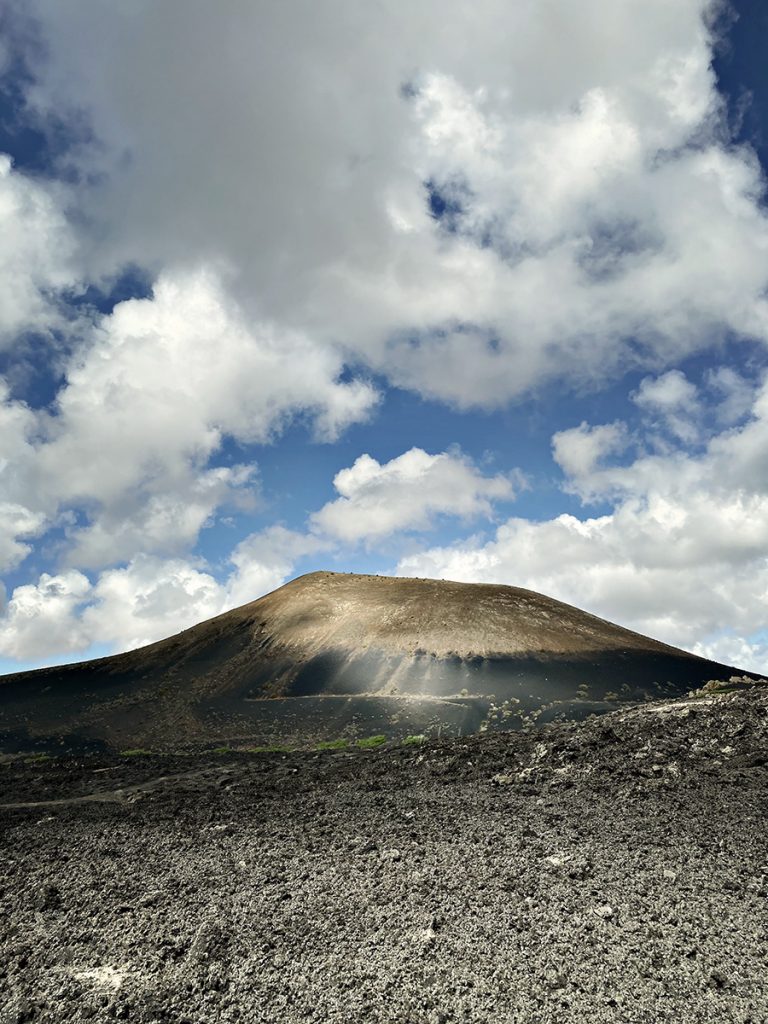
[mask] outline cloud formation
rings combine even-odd
[[[455,451],[432,455],[419,448],[412,449],[382,465],[367,454],[361,455],[351,467],[342,470],[334,477],[334,486],[340,497],[326,505],[310,517],[313,528],[320,533],[347,543],[375,540],[402,531],[422,531],[430,528],[438,516],[455,516],[466,520],[480,516],[491,517],[493,502],[512,499],[514,495],[512,481],[503,475],[484,477],[470,460]]]
[[[450,28],[436,0],[418,0],[401,9],[336,0],[321,11],[308,0],[289,5],[229,3],[229,15],[197,0],[159,5],[140,0],[128,11],[88,0],[30,4],[48,45],[32,63],[36,78],[27,101],[41,119],[75,110],[89,119],[95,142],[74,148],[62,160],[93,183],[75,196],[84,224],[83,274],[94,277],[128,262],[169,274],[196,263],[227,268],[227,286],[248,316],[303,332],[384,374],[394,383],[463,407],[501,405],[552,377],[593,386],[634,366],[669,365],[730,332],[763,340],[768,336],[768,222],[761,204],[764,182],[753,152],[730,144],[711,62],[718,5],[705,0],[621,0],[607,17],[603,0],[585,0],[575,19],[571,0],[513,5],[490,0],[452,12]]]
[[[363,380],[340,381],[343,365],[340,356],[298,333],[281,331],[267,322],[246,324],[238,308],[222,292],[216,278],[205,273],[160,278],[150,298],[125,301],[93,325],[88,341],[71,358],[53,411],[34,411],[6,394],[0,413],[7,425],[0,444],[8,449],[7,462],[0,463],[0,481],[9,500],[0,524],[8,539],[0,542],[0,555],[5,551],[7,568],[27,551],[19,539],[51,524],[69,509],[81,509],[85,516],[66,528],[66,561],[82,570],[118,563],[140,554],[166,555],[189,550],[213,514],[228,502],[247,507],[255,479],[254,465],[211,466],[226,436],[245,443],[269,444],[296,417],[304,417],[319,438],[329,441],[352,422],[367,418],[378,399],[375,390]]]
[[[75,234],[63,211],[63,190],[59,187],[44,184],[14,170],[11,159],[7,154],[0,153],[0,351],[17,342],[20,333],[28,330],[44,334],[64,325],[65,319],[56,301],[60,293],[76,286],[79,282]]]
[[[593,427],[585,424],[554,437],[555,456],[566,474],[565,485],[588,502],[610,501],[614,511],[598,516],[564,514],[538,523],[514,517],[500,525],[491,541],[467,541],[406,556],[397,567],[401,574],[475,581],[504,582],[539,590],[671,643],[759,670],[765,669],[768,584],[768,383],[754,393],[751,415],[741,426],[711,434],[701,454],[694,457],[681,447],[658,452],[641,452],[625,465],[611,461],[615,438],[624,436],[624,427],[616,424]],[[644,385],[646,395],[692,397],[686,381],[661,377]],[[680,401],[665,403],[678,410]],[[694,403],[690,415],[699,413]]]

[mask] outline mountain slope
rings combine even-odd
[[[333,738],[344,733],[404,733],[428,730],[467,732],[489,727],[513,728],[526,721],[556,716],[577,717],[613,706],[610,702],[684,693],[711,678],[728,678],[736,669],[697,657],[612,624],[543,595],[513,587],[319,572],[298,578],[267,596],[146,647],[112,658],[0,677],[0,743],[8,750],[43,744],[169,747],[246,740],[253,742]]]

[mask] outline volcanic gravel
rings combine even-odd
[[[122,757],[10,762],[0,766],[0,1023],[27,1022],[328,1022],[397,1024],[611,1022],[664,1022],[768,1022],[768,869],[765,832],[768,786],[768,695],[758,687],[746,692],[623,710],[582,723],[417,746],[353,752]]]

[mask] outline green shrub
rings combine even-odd
[[[357,747],[361,749],[374,749],[387,742],[387,737],[381,733],[376,735],[359,739],[356,742]]]
[[[233,748],[226,746],[222,746],[215,748],[210,752],[217,754],[225,754],[234,753]]]
[[[147,756],[151,755],[153,752],[147,749],[141,748],[132,748],[121,751],[121,755],[126,757]]]
[[[402,744],[408,746],[415,746],[423,744],[428,740],[425,734],[413,734],[407,736],[402,740]]]
[[[316,744],[316,750],[320,751],[325,750],[335,750],[347,748],[348,742],[345,738],[339,738],[334,740],[322,741]]]

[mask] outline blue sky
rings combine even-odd
[[[131,5],[8,3],[0,19],[0,484],[0,672],[87,657],[143,644],[263,594],[298,573],[323,568],[498,582],[535,588],[663,640],[758,671],[767,663],[768,531],[768,226],[764,195],[768,140],[767,14],[761,4],[623,0],[611,6],[555,0],[545,8],[486,0],[448,20],[432,0],[384,10],[339,0],[321,8],[301,0],[302,17],[278,4],[134,1]]]

